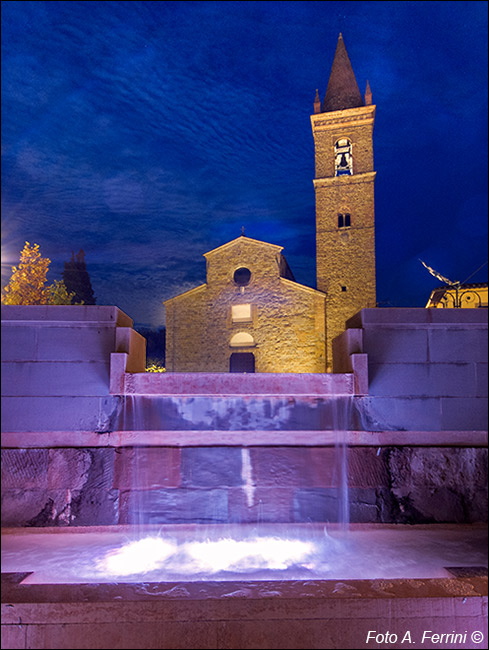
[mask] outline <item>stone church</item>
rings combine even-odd
[[[316,246],[317,290],[296,283],[280,246],[242,236],[205,254],[207,269],[206,283],[166,301],[166,369],[171,372],[272,372],[322,373],[332,371],[332,340],[345,330],[345,321],[362,308],[376,306],[374,197],[373,134],[375,111],[368,81],[365,96],[361,95],[342,37],[340,33],[324,100],[321,104],[317,91],[311,121],[315,147]]]

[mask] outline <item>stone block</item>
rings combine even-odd
[[[121,493],[120,512],[119,524],[138,524],[153,523],[223,523],[228,521],[228,491],[224,489],[191,489],[179,488],[171,489],[161,488],[163,489],[131,491]]]
[[[376,490],[372,488],[349,488],[343,496],[339,489],[329,488],[303,489],[296,490],[293,500],[295,522],[327,522],[334,523],[342,521],[344,508],[342,501],[345,495],[348,501],[346,508],[351,523],[374,523],[379,521],[380,510],[377,504]]]
[[[194,448],[183,448],[181,455],[181,473],[182,485],[188,487],[213,487],[236,486],[241,485],[244,481],[242,474],[242,458],[240,449],[229,447],[198,447]]]
[[[228,496],[229,500],[229,521],[233,523],[284,523],[293,522],[292,502],[294,489],[289,487],[263,487],[251,488],[247,486],[229,488]]]
[[[21,527],[30,526],[35,527],[58,526],[68,526],[71,522],[71,508],[73,495],[70,490],[24,489],[3,489],[1,497],[2,501],[1,524],[6,527]],[[113,520],[99,523],[115,523]]]
[[[25,489],[46,489],[47,485],[47,476],[49,460],[49,451],[46,449],[1,449],[1,484],[2,490],[10,488]]]
[[[144,373],[146,365],[146,339],[140,334],[130,327],[117,327],[115,335],[115,353],[128,353],[128,358],[127,363],[126,372],[131,373]]]
[[[344,647],[340,645],[330,645],[331,636],[329,621],[319,620],[307,620],[307,625],[304,620],[290,618],[278,620],[231,620],[219,622],[219,638],[222,644],[218,647],[235,649],[242,648],[263,648],[272,649],[287,648],[291,650],[305,648],[315,649],[321,648]]]
[[[489,383],[488,372],[488,363],[476,363],[476,390],[475,397],[488,397],[488,387]]]
[[[372,431],[404,430],[409,431],[439,431],[441,427],[441,399],[424,397],[383,397],[370,396],[357,398],[356,406],[361,422],[361,430]]]
[[[110,353],[110,370],[109,391],[111,395],[123,395],[125,392],[125,375],[128,359],[128,353]]]
[[[339,500],[338,490],[334,488],[302,488],[296,490],[293,497],[293,512],[294,522],[298,523],[317,522],[338,522],[341,518],[340,514],[341,510]]]
[[[150,623],[126,622],[118,620],[116,621],[93,624],[88,621],[80,623],[29,625],[27,631],[27,647],[34,648],[73,648],[73,650],[83,649],[110,648],[129,648],[147,650],[194,648],[210,649],[217,648],[217,623],[213,621],[155,621]]]
[[[474,430],[487,431],[488,421],[488,402],[487,398],[466,397],[456,398],[447,398],[441,398],[441,426],[442,430]]]
[[[309,462],[309,451],[307,448],[293,447],[284,447],[280,448],[272,447],[258,447],[250,450],[250,454],[252,474],[252,478],[255,485],[266,486],[306,486],[310,484],[308,460]]]
[[[365,353],[356,353],[351,355],[351,364],[353,369],[354,381],[354,391],[356,395],[367,395],[369,392],[369,382],[368,359],[368,355]]]
[[[66,448],[64,449],[49,449],[49,466],[46,475],[42,478],[50,490],[61,489],[68,489],[78,491],[82,490],[86,484],[88,479],[90,470],[93,460],[93,455],[99,452],[98,450]]]
[[[481,448],[431,447],[400,447],[389,449],[387,460],[391,483],[393,488],[405,487],[409,489],[416,487],[429,487],[435,488],[444,487],[457,491],[469,491],[474,488],[484,488],[487,484],[487,449]]]
[[[119,326],[132,327],[133,321],[123,311],[114,306],[90,305],[31,305],[27,306],[11,305],[2,305],[1,310],[1,316],[2,320],[11,321],[52,321],[91,322],[95,323],[102,322],[107,322]]]
[[[114,325],[101,323],[94,326],[78,325],[74,323],[68,324],[64,327],[50,327],[40,323],[35,328],[35,336],[37,340],[37,359],[41,361],[99,361],[108,363],[110,354],[114,350],[116,329]]]
[[[378,449],[374,447],[353,447],[347,450],[348,470],[348,484],[350,488],[378,488],[389,485],[390,479],[383,455],[378,453]]]
[[[12,625],[5,625],[1,624],[1,647],[6,649],[7,648],[15,650],[23,650],[28,647],[26,644],[26,640],[27,626],[22,624]]]
[[[334,487],[338,484],[339,478],[339,456],[335,447],[315,447],[308,450],[307,471],[309,483],[309,487]]]
[[[487,521],[487,449],[463,448],[404,448],[390,448],[387,453],[388,463],[391,479],[391,493],[397,501],[397,506],[401,523],[417,523],[440,522],[464,523]]]
[[[341,483],[343,473],[342,464],[342,454],[345,453],[345,459],[349,486],[357,488],[375,488],[379,486],[385,486],[389,484],[389,475],[382,456],[378,455],[376,447],[352,447],[345,449],[341,445],[330,447],[313,447],[308,450],[309,456],[307,473],[309,487],[337,488]]]
[[[488,320],[488,312],[484,309],[440,309],[435,308],[431,309],[421,308],[396,308],[367,308],[361,310],[347,321],[347,328],[373,327],[392,324],[400,325],[407,324],[456,324],[460,325],[469,324],[487,324]]]
[[[369,364],[388,363],[399,363],[403,362],[412,363],[425,363],[429,361],[428,352],[428,334],[427,330],[423,328],[415,329],[407,329],[382,327],[384,328],[367,328],[364,332],[364,352],[368,354]]]
[[[378,364],[372,363],[369,368],[370,378],[369,394],[373,396],[410,396],[431,397],[454,396],[470,396],[475,394],[476,388],[476,372],[475,363],[416,363]]]
[[[166,487],[179,487],[181,483],[180,470],[180,458],[181,452],[180,448],[171,447],[163,447],[137,448],[122,448],[117,451],[115,458],[114,487],[121,490],[140,489],[148,489]]]
[[[350,355],[363,353],[363,329],[359,329],[351,328],[346,330],[332,341],[333,365],[333,373],[348,373],[353,371]]]
[[[463,328],[446,327],[448,328],[430,329],[428,341],[429,349],[429,359],[431,363],[464,362],[486,362],[488,355],[488,343],[487,328],[483,328],[476,326],[467,326]]]
[[[2,362],[30,360],[37,360],[38,347],[36,337],[33,328],[7,322],[2,322],[1,351],[1,356]]]
[[[110,489],[104,486],[86,487],[77,494],[72,495],[70,510],[70,524],[77,526],[84,526],[115,525],[119,523],[119,491]]]
[[[98,431],[109,425],[119,403],[108,401],[104,398],[79,396],[45,397],[23,397],[2,397],[2,406],[1,410],[2,430],[14,432],[45,431]]]
[[[442,487],[438,488],[415,488],[408,491],[405,489],[395,489],[394,493],[401,503],[401,509],[404,515],[404,523],[467,523],[467,518],[464,506],[464,500],[462,495],[447,488]]]
[[[350,503],[349,518],[350,516],[350,523],[376,523],[380,521],[379,516],[380,510],[377,504],[365,503],[361,501]]]
[[[49,397],[64,396],[103,396],[109,393],[109,366],[104,362],[91,362],[76,361],[72,362],[8,362],[2,363],[2,396],[45,396]]]

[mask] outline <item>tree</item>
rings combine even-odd
[[[92,305],[96,304],[96,299],[92,287],[89,275],[86,267],[84,250],[80,249],[79,253],[75,256],[73,252],[70,261],[64,263],[63,280],[68,291],[73,293],[73,301],[82,302],[83,304]]]
[[[47,304],[60,305],[79,304],[83,304],[83,302],[77,303],[72,303],[75,296],[73,292],[69,293],[63,281],[59,281],[55,280],[53,284],[48,286],[45,290],[45,294],[47,298]]]
[[[21,253],[19,266],[12,267],[12,275],[8,284],[2,291],[1,300],[2,304],[11,305],[34,305],[57,304],[70,304],[74,294],[68,293],[66,287],[62,281],[57,281],[45,288],[47,273],[51,260],[41,256],[38,244],[32,245],[27,241]]]

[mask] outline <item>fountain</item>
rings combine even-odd
[[[486,310],[363,309],[335,342],[335,366],[333,375],[144,374],[144,345],[128,317],[115,307],[2,307],[4,383],[2,417],[3,647],[219,648],[270,647],[405,647],[407,642],[440,647],[435,634],[452,634],[459,647],[479,647],[476,633],[487,634],[483,612],[487,583],[485,527],[486,395],[485,389],[487,316]]]

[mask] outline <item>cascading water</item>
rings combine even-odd
[[[329,554],[338,552],[339,541],[317,528],[302,527],[299,534],[293,524],[277,527],[263,526],[261,502],[255,503],[256,487],[250,449],[244,446],[239,449],[241,472],[239,484],[248,509],[256,507],[256,524],[246,526],[244,522],[236,522],[223,528],[215,524],[192,531],[194,539],[183,544],[174,537],[161,537],[162,527],[157,535],[148,535],[148,525],[159,521],[166,526],[172,519],[167,512],[149,513],[145,500],[151,487],[143,461],[145,447],[132,447],[132,460],[130,467],[133,489],[128,495],[128,520],[134,528],[131,541],[119,549],[111,550],[102,562],[109,574],[130,575],[135,572],[150,572],[160,568],[171,574],[175,571],[186,575],[190,566],[197,575],[236,571],[240,573],[263,571],[267,572],[292,568],[309,571],[313,567],[326,566],[325,548]],[[345,436],[351,424],[352,396],[332,395],[322,400],[316,400],[325,410],[326,427],[334,430],[336,457],[334,471],[334,481],[337,487],[337,517],[329,523],[334,525],[335,533],[341,533],[342,544],[349,527],[348,474],[347,446]],[[175,402],[170,398],[159,395],[125,394],[121,430],[133,432],[133,438],[137,441],[138,432],[153,431],[162,437],[161,444],[164,445],[164,432],[175,411]],[[178,407],[185,417],[180,423],[183,433],[187,428],[187,422],[194,422],[200,429],[227,421],[226,405],[229,412],[240,412],[243,397],[236,398],[214,403],[212,410],[192,398],[179,400]],[[273,404],[256,398],[245,402],[247,409],[262,421],[262,428],[275,429],[274,413],[283,413],[290,400],[280,398]],[[255,421],[248,415],[245,426],[252,427]],[[230,414],[231,429],[238,426]],[[209,518],[216,520],[217,505]],[[208,437],[204,431],[202,446]]]
[[[338,522],[343,535],[348,532],[350,520],[349,487],[348,484],[348,446],[346,440],[346,434],[350,427],[352,408],[352,399],[349,395],[334,399],[334,422],[337,478],[338,502]]]
[[[70,530],[66,536],[36,531],[35,535],[6,535],[2,547],[4,570],[17,572],[36,567],[35,572],[25,579],[24,583],[77,582],[142,582],[264,580],[308,580],[446,577],[448,573],[444,567],[485,565],[486,559],[485,530],[458,531],[451,528],[428,529],[364,528],[350,523],[348,480],[348,449],[346,433],[351,429],[353,398],[344,394],[308,403],[324,407],[324,429],[329,429],[336,443],[333,482],[337,488],[336,516],[332,508],[320,523],[270,523],[266,517],[274,503],[263,504],[257,475],[265,470],[257,464],[257,451],[270,448],[267,438],[278,431],[274,420],[263,433],[264,447],[245,446],[246,435],[254,433],[252,421],[247,432],[241,430],[242,444],[230,441],[225,451],[230,451],[235,463],[227,474],[231,488],[251,514],[251,524],[231,518],[222,524],[220,507],[213,498],[220,495],[219,488],[208,490],[209,498],[199,501],[205,486],[214,468],[222,459],[223,440],[235,430],[210,431],[213,419],[207,414],[207,430],[191,431],[188,420],[180,420],[181,430],[165,431],[168,422],[164,415],[175,413],[173,400],[157,395],[125,395],[121,429],[130,448],[118,447],[118,457],[127,456],[119,465],[121,498],[127,508],[125,521],[119,521],[120,525],[96,530],[86,528]],[[164,494],[153,498],[161,487],[157,471],[169,475],[169,466],[150,465],[147,452],[166,450],[169,438],[174,446],[183,442],[186,433],[191,433],[194,447],[174,447],[178,454],[205,448],[205,455],[186,454],[186,480],[197,478],[192,487],[175,483],[161,490]],[[194,493],[188,511],[179,510],[185,519],[181,524],[173,511],[178,490]],[[205,405],[189,398],[181,412],[206,415]],[[192,457],[208,463],[209,469],[191,464]],[[220,406],[218,424],[223,422],[225,399]],[[288,401],[279,398],[279,407],[284,413]],[[292,449],[275,444],[280,453]],[[274,412],[270,404],[261,411]],[[285,476],[291,468],[284,466]],[[148,433],[153,445],[148,444]]]

